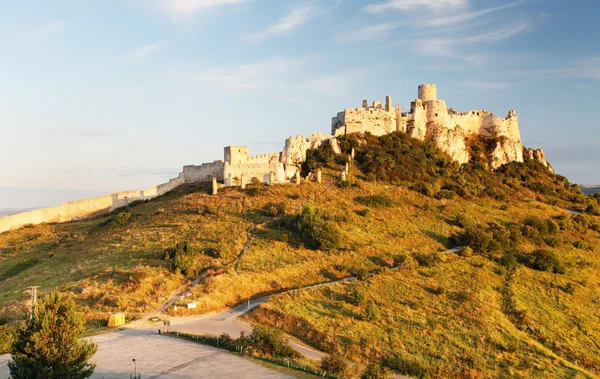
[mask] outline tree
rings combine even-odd
[[[40,301],[32,318],[22,323],[16,333],[15,340],[12,346],[12,359],[8,364],[12,379],[33,379],[37,378],[60,379],[89,378],[93,373],[96,364],[87,363],[97,350],[97,345],[90,341],[79,340],[84,330],[85,321],[82,314],[76,310],[74,300],[62,297],[58,292],[51,292]]]

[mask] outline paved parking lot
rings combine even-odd
[[[248,360],[217,349],[185,341],[158,335],[145,330],[130,329],[93,337],[94,342],[98,344],[98,351],[92,359],[98,365],[92,378],[97,379],[120,379],[129,378],[129,374],[133,373],[133,364],[132,359],[136,358],[137,372],[144,379],[225,378],[291,378],[291,377],[268,369]],[[11,357],[3,354],[0,358],[0,379],[8,378],[9,372],[6,364]]]

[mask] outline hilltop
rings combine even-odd
[[[307,151],[302,172],[323,171],[323,183],[311,180],[294,185],[266,185],[255,180],[245,187],[223,187],[213,196],[211,183],[186,183],[157,198],[136,202],[92,219],[64,223],[35,225],[0,234],[0,315],[8,321],[21,318],[24,312],[24,287],[38,284],[44,292],[55,289],[71,294],[85,312],[91,328],[105,325],[109,313],[124,311],[130,321],[155,310],[194,277],[198,283],[184,300],[178,300],[164,311],[172,316],[215,311],[265,294],[350,276],[360,277],[358,282],[276,297],[248,316],[255,322],[274,325],[327,352],[346,351],[348,359],[362,364],[374,359],[402,374],[432,376],[581,375],[590,377],[597,373],[600,327],[597,322],[598,268],[597,254],[600,226],[597,197],[585,197],[578,188],[533,158],[511,163],[491,172],[486,140],[470,140],[471,162],[461,166],[431,141],[420,141],[398,132],[377,137],[368,133],[338,136],[340,155],[328,143]],[[436,254],[459,245],[470,246],[458,254]],[[186,309],[187,302],[196,302],[196,309]],[[346,181],[339,179],[347,167]]]

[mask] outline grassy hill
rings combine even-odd
[[[600,366],[599,273],[600,222],[597,197],[587,197],[564,178],[552,174],[535,161],[508,165],[493,173],[486,169],[485,149],[493,148],[480,141],[470,141],[475,161],[461,168],[432,144],[416,141],[399,133],[383,137],[351,136],[340,140],[345,154],[336,157],[327,145],[310,153],[304,171],[324,168],[324,183],[307,182],[297,185],[265,187],[256,183],[245,190],[229,187],[213,197],[204,185],[186,185],[152,201],[132,205],[107,216],[79,222],[35,226],[0,234],[0,317],[10,321],[24,317],[25,287],[38,284],[43,292],[57,289],[72,294],[86,313],[90,327],[102,326],[110,313],[124,310],[130,319],[152,311],[192,278],[200,279],[184,302],[196,301],[197,309],[167,310],[171,314],[202,313],[230,306],[260,295],[353,275],[363,279],[357,282],[277,296],[248,316],[255,322],[276,326],[328,352],[342,351],[352,360],[363,364],[374,360],[401,373],[417,376],[441,376],[480,377],[529,376],[592,377]],[[340,182],[338,178],[352,147],[357,155],[350,163],[349,181]],[[456,245],[470,246],[458,254],[438,253]],[[585,212],[574,215],[566,210]],[[366,273],[378,272],[368,279]]]

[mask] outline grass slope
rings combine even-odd
[[[533,162],[505,167],[494,174],[484,170],[485,160],[460,168],[433,146],[394,135],[384,138],[368,136],[342,142],[343,149],[356,148],[358,157],[351,165],[350,182],[339,184],[336,178],[345,161],[322,150],[309,163],[315,167],[323,167],[325,183],[265,187],[253,185],[247,191],[229,187],[213,197],[206,186],[185,185],[155,200],[131,205],[110,215],[84,221],[35,226],[0,234],[0,318],[20,319],[25,311],[25,287],[38,284],[43,292],[57,289],[72,295],[85,311],[91,327],[104,325],[109,313],[125,311],[129,319],[154,310],[178,288],[199,274],[203,279],[180,304],[196,301],[197,309],[167,310],[172,314],[201,313],[223,308],[265,294],[373,271],[380,273],[366,280],[275,297],[251,315],[253,321],[277,326],[326,351],[344,350],[350,359],[364,364],[375,359],[399,372],[417,376],[467,376],[471,377],[536,376],[588,377],[596,374],[600,339],[598,282],[599,217],[591,215],[570,215],[566,209],[594,210],[599,198],[587,198],[563,179],[549,174]],[[340,245],[328,250],[316,249],[294,230],[294,219],[304,204],[315,207],[343,233]],[[428,255],[454,246],[468,228],[484,231],[501,243],[474,244],[474,256]],[[536,250],[542,248],[556,252],[563,269],[561,274],[533,270],[531,260]],[[551,232],[527,218],[533,215],[560,228]],[[514,255],[516,269],[508,269],[502,258],[505,249]],[[517,244],[509,232],[517,226],[525,231]],[[171,255],[184,244],[188,246],[181,262]],[[371,166],[376,156],[387,158]],[[400,143],[405,154],[394,153]],[[401,164],[415,168],[404,172]],[[474,141],[474,149],[485,149]],[[389,266],[402,267],[390,272]]]

